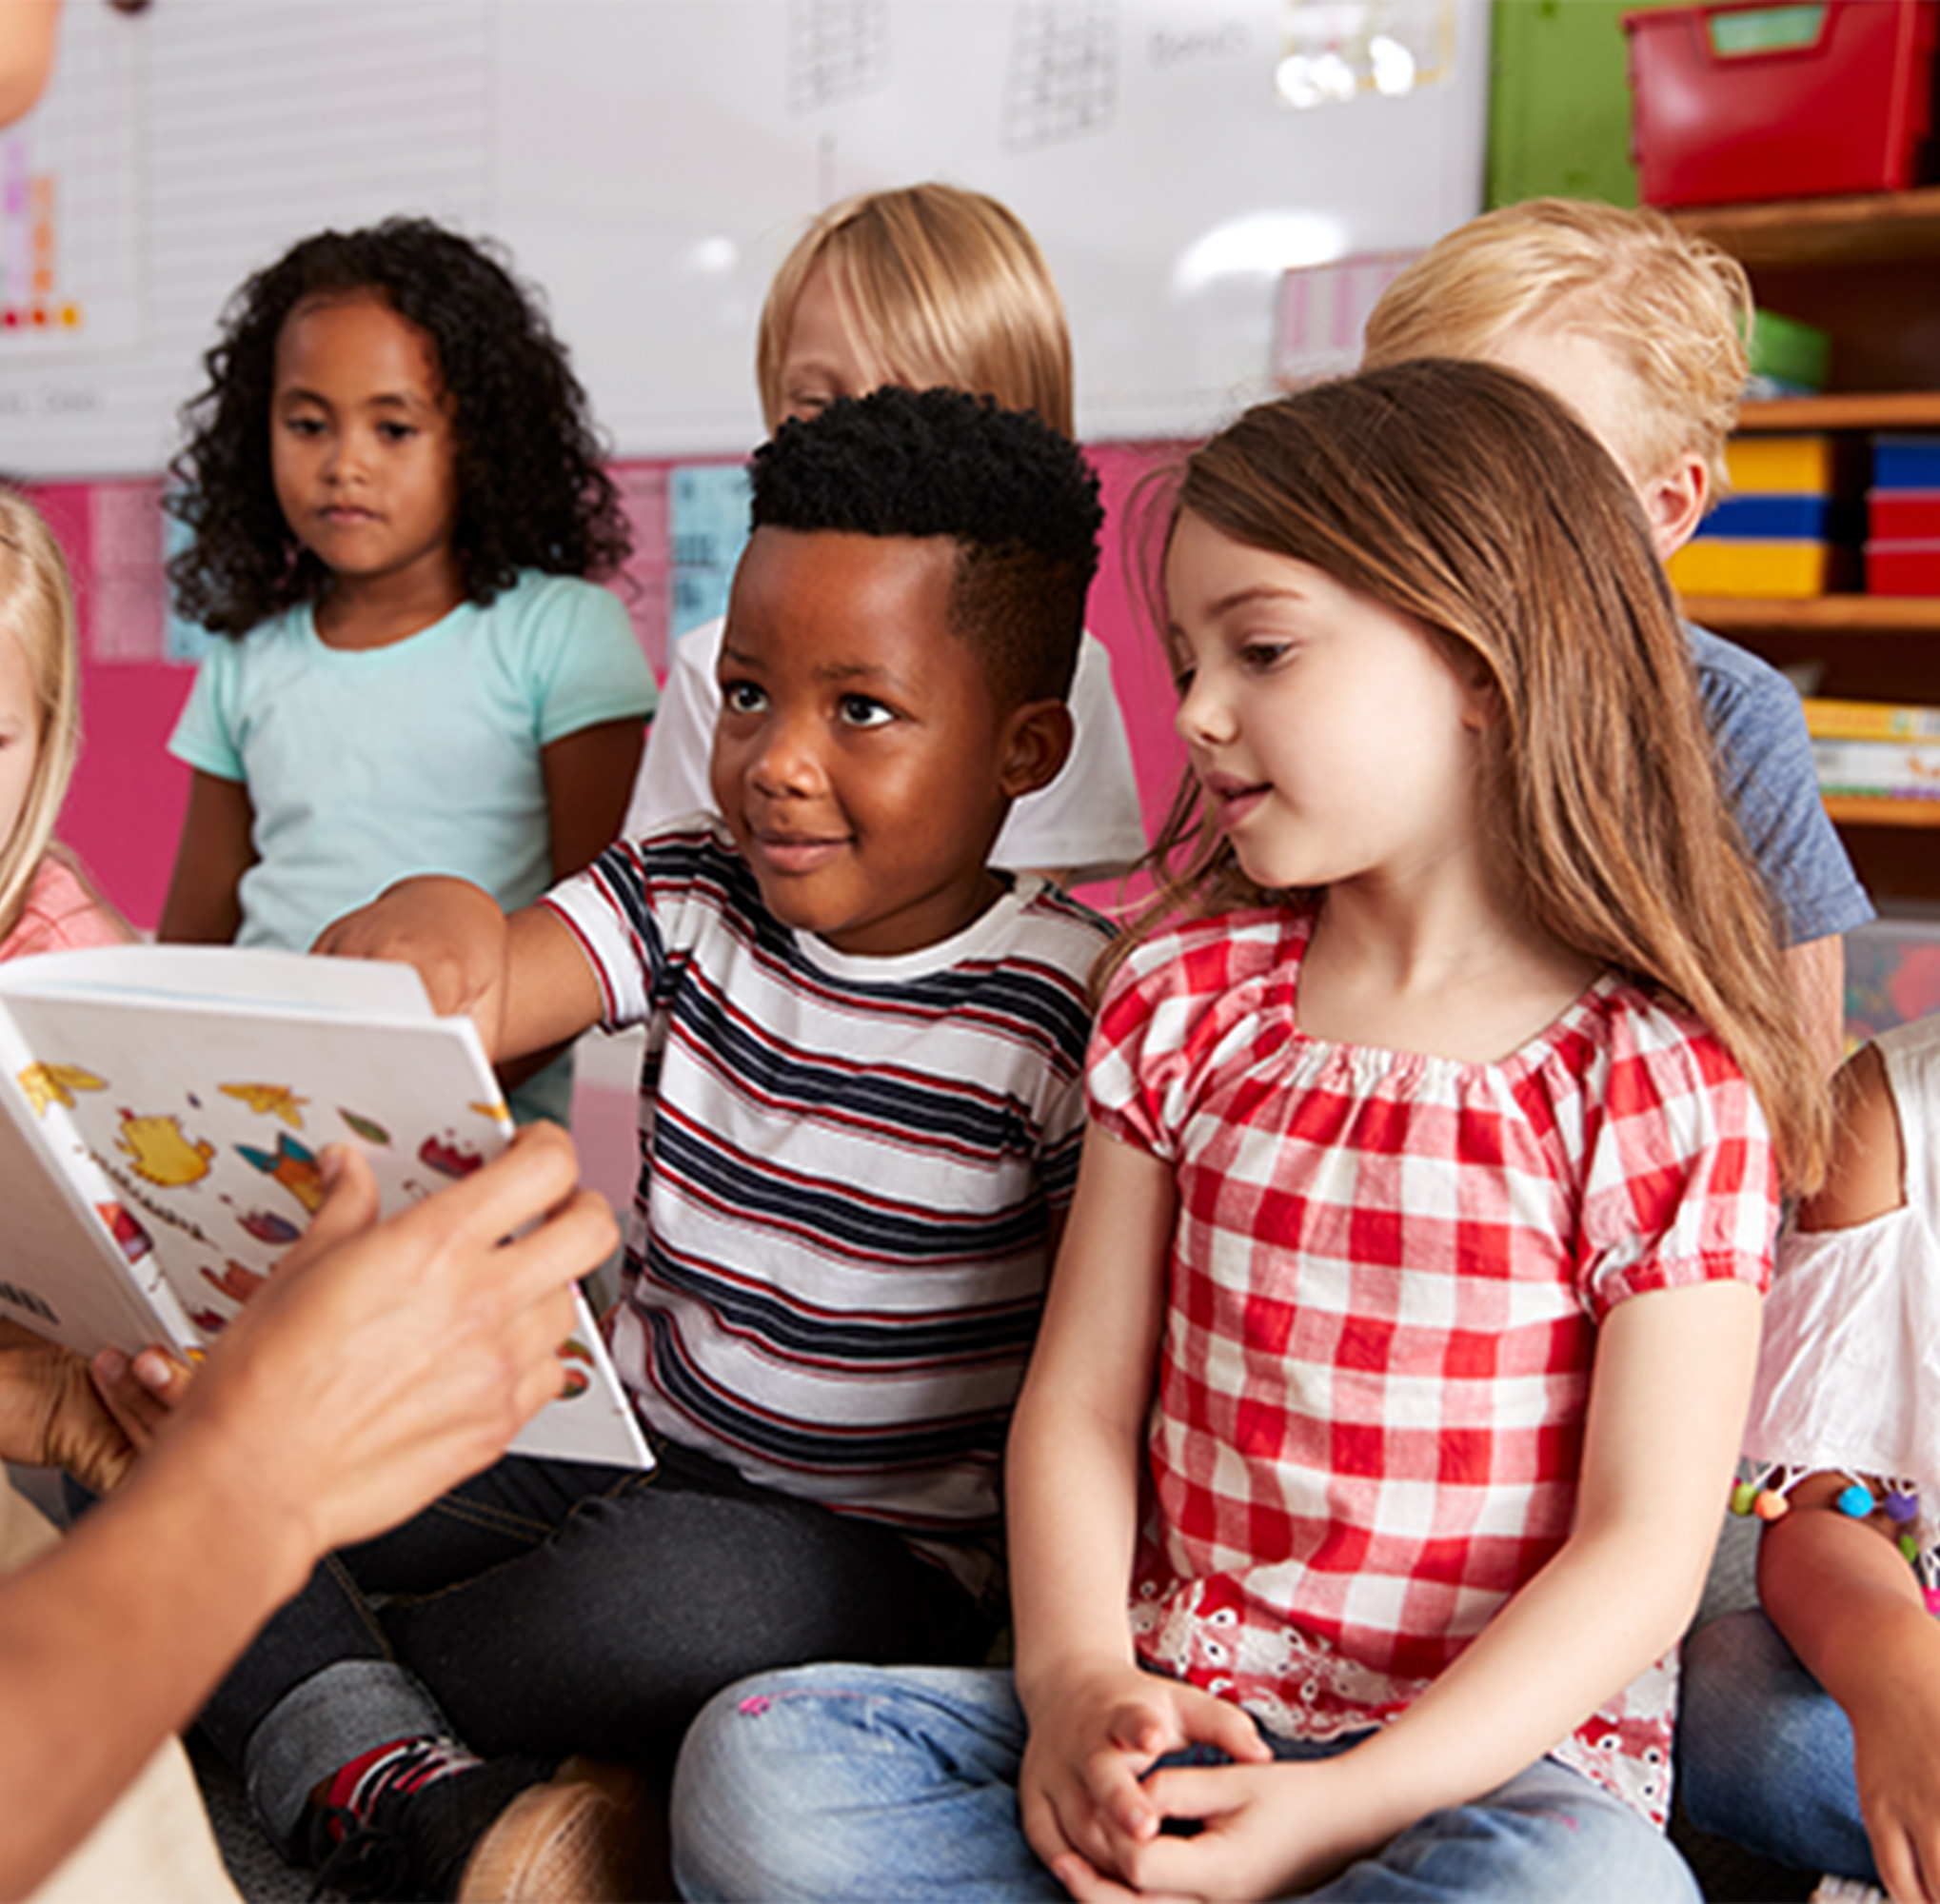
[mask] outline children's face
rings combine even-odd
[[[458,507],[453,406],[445,393],[434,346],[426,332],[399,315],[372,292],[301,303],[285,322],[277,345],[270,421],[273,480],[280,506],[293,533],[339,578],[366,581],[414,575],[438,576],[452,564],[451,542]]]
[[[25,648],[10,631],[0,627],[0,842],[11,839],[31,792],[40,751],[41,713],[32,672]]]
[[[950,632],[947,614],[958,552],[949,539],[907,539],[758,528],[736,573],[718,669],[723,701],[712,751],[713,799],[756,874],[768,908],[790,926],[819,935],[842,953],[884,956],[919,949],[963,929],[1000,889],[984,864],[1011,795],[1009,749],[1016,718],[1000,715],[976,649]]]
[[[1249,878],[1265,887],[1318,886],[1370,877],[1404,877],[1475,843],[1483,704],[1480,692],[1466,688],[1443,650],[1420,624],[1351,589],[1310,565],[1237,542],[1188,512],[1179,518],[1166,559],[1165,587],[1182,693],[1176,723],[1219,822]]]
[[[833,277],[825,264],[817,264],[802,282],[791,317],[780,372],[782,413],[768,420],[771,429],[787,420],[812,417],[839,397],[857,398],[898,379],[853,338],[843,314]]]

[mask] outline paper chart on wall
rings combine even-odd
[[[141,176],[138,46],[117,31],[106,7],[69,9],[63,26],[61,54],[66,81],[40,108],[0,133],[0,365],[133,346],[143,334],[140,263]]]

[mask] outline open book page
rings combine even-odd
[[[161,1280],[187,1328],[185,1348],[211,1341],[302,1231],[324,1195],[318,1153],[332,1141],[357,1147],[370,1162],[386,1215],[469,1173],[505,1148],[514,1129],[472,1024],[432,1016],[416,973],[405,966],[208,947],[121,947],[21,961],[0,971],[0,1005],[12,1024],[7,1073],[58,1158],[75,1156],[68,1200],[98,1206],[101,1183],[111,1186],[113,1234],[141,1278]],[[564,1354],[573,1371],[573,1391],[531,1423],[517,1444],[524,1451],[641,1466],[646,1450],[584,1305]]]

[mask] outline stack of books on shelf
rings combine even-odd
[[[1807,698],[1804,704],[1822,796],[1853,799],[1940,801],[1940,708]]]

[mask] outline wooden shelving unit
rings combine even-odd
[[[1672,215],[1682,228],[1727,249],[1753,272],[1804,266],[1821,269],[1884,264],[1929,263],[1940,255],[1940,185],[1898,192],[1686,208]]]
[[[1739,426],[1750,431],[1940,430],[1940,186],[1904,192],[1687,209],[1673,214],[1681,228],[1714,242],[1747,266],[1760,306],[1826,328],[1833,336],[1832,387],[1822,396],[1745,405]],[[1821,695],[1940,704],[1940,599],[1835,594],[1803,601],[1689,598],[1682,605],[1690,619],[1753,648],[1780,666],[1813,669]],[[1940,802],[1833,799],[1826,803],[1875,899],[1940,899],[1940,853],[1930,833],[1940,825]]]
[[[1740,410],[1740,428],[1759,431],[1892,430],[1940,429],[1940,391],[1841,393],[1745,404]]]
[[[1940,802],[1905,799],[1872,799],[1831,796],[1825,803],[1830,816],[1840,825],[1880,825],[1905,827],[1940,827]]]
[[[1682,599],[1686,617],[1701,625],[1734,638],[1741,634],[1834,633],[1856,638],[1873,634],[1925,633],[1940,637],[1940,598],[1832,594],[1800,600],[1688,596]]]

